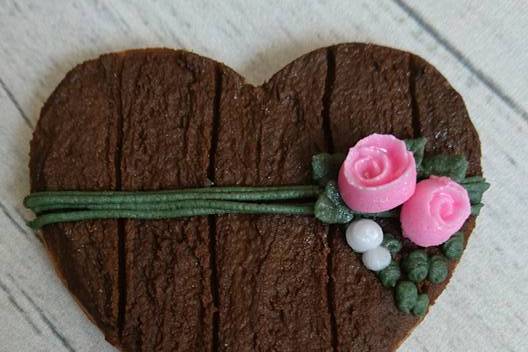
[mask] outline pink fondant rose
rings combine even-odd
[[[416,169],[415,160],[412,152],[408,151],[404,142],[391,135],[372,134],[358,142],[354,147],[350,148],[347,156],[339,172],[338,181],[339,191],[342,198],[349,208],[356,211],[370,213],[381,212],[395,208],[409,199],[414,192],[416,184]]]
[[[447,177],[438,177],[432,176],[428,179],[422,181],[417,184],[415,193],[402,207],[400,218],[404,237],[408,238],[417,245],[424,247],[439,245],[445,242],[456,232],[462,227],[465,221],[469,216],[471,211],[470,200],[466,189],[454,181]]]

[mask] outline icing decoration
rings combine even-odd
[[[484,204],[481,203],[484,192],[489,189],[490,185],[483,177],[479,176],[472,176],[464,179],[461,184],[468,192],[471,204],[471,214],[476,216],[479,215],[480,211]]]
[[[417,288],[415,284],[409,281],[400,281],[397,285],[395,289],[395,299],[399,310],[405,313],[411,313],[417,316],[423,317],[427,311],[429,304],[429,298],[427,294],[419,294]]]
[[[389,251],[385,247],[379,246],[369,250],[363,253],[362,257],[362,261],[366,268],[372,271],[379,271],[384,269],[390,265],[391,259],[391,255]]]
[[[427,142],[427,139],[423,137],[418,137],[420,138],[412,139],[408,139],[404,140],[405,143],[408,150],[412,152],[415,159],[415,162],[417,170],[421,170],[421,164],[424,158],[425,146]]]
[[[448,274],[448,263],[446,258],[441,255],[436,255],[431,257],[428,276],[428,280],[436,284],[443,282],[447,278]]]
[[[330,181],[336,180],[339,170],[342,164],[345,159],[345,154],[337,153],[335,154],[321,153],[313,156],[312,159],[312,177],[314,181],[318,183],[322,186],[324,186]]]
[[[462,254],[464,247],[464,234],[461,232],[457,232],[447,241],[442,245],[442,250],[444,254],[448,259],[455,260],[459,260]]]
[[[368,219],[361,219],[353,222],[347,227],[346,234],[346,239],[348,244],[355,252],[362,253],[380,246],[383,240],[383,232],[380,226],[375,221]]]
[[[414,306],[412,309],[412,313],[417,316],[423,317],[427,311],[429,304],[429,298],[427,294],[419,294],[417,298]]]
[[[314,211],[313,203],[291,204],[281,204],[269,203],[270,201],[299,200],[316,197],[319,193],[319,187],[312,185],[300,186],[256,187],[211,187],[165,191],[137,192],[111,191],[91,192],[63,191],[34,193],[24,199],[24,205],[32,210],[38,215],[36,219],[27,223],[30,227],[36,229],[54,223],[98,219],[130,218],[135,219],[163,219],[235,213],[242,214],[258,214],[313,215]]]
[[[471,205],[471,215],[477,216],[479,215],[481,210],[484,205],[485,204],[480,203],[479,204]]]
[[[354,219],[354,215],[350,209],[344,204],[340,196],[336,185],[334,181],[329,181],[325,186],[323,191],[318,198],[315,204],[314,211],[315,217],[324,223],[330,224],[341,223],[345,224],[348,223]]]
[[[450,236],[461,228],[465,221],[469,216],[471,211],[468,193],[461,185],[446,177],[440,177],[432,176],[428,179],[420,182],[416,185],[416,190],[412,197],[402,206],[400,218],[404,237],[406,237],[419,246],[426,247],[438,245],[443,243],[448,240]]]
[[[413,153],[408,150],[404,142],[391,135],[372,134],[358,142],[354,147],[350,148],[347,156],[339,172],[338,181],[339,190],[343,200],[352,210],[360,212],[371,213],[386,211],[394,208],[400,205],[410,198],[414,192],[416,184],[416,167]]]
[[[384,287],[392,288],[396,286],[397,283],[401,276],[401,273],[400,268],[397,262],[393,261],[391,261],[391,263],[384,269],[378,272],[378,277],[380,281]]]
[[[402,243],[392,235],[390,234],[384,234],[384,238],[382,243],[382,247],[383,246],[389,250],[392,255],[394,255],[400,251],[402,247]]]
[[[165,219],[198,216],[230,214],[273,214],[313,216],[325,224],[343,224],[347,243],[356,253],[362,253],[362,262],[367,269],[377,272],[377,276],[384,287],[393,288],[397,307],[401,312],[424,316],[430,303],[427,294],[419,291],[445,280],[449,272],[449,260],[459,260],[464,247],[464,233],[458,232],[470,214],[477,215],[482,207],[482,195],[490,186],[482,176],[466,177],[468,162],[462,155],[425,155],[426,138],[419,138],[402,141],[391,135],[372,134],[358,142],[346,155],[321,153],[312,157],[312,169],[313,185],[252,187],[209,187],[163,191],[143,192],[101,191],[94,192],[74,191],[36,192],[25,198],[24,205],[35,212],[37,218],[27,224],[35,230],[50,224],[85,220],[126,218],[139,219]],[[436,254],[431,257],[423,250],[401,251],[403,244],[395,235],[384,234],[376,219],[399,217],[404,236],[418,246],[427,247],[442,244],[442,254]],[[429,178],[417,183],[417,179]]]
[[[445,176],[450,178],[457,182],[462,181],[466,175],[468,164],[467,160],[462,155],[451,155],[439,154],[424,159],[419,170],[419,178],[426,178],[433,175],[438,176]]]
[[[422,282],[427,276],[429,271],[429,262],[427,254],[422,250],[415,250],[402,260],[402,268],[406,273],[409,280],[418,283]]]
[[[395,299],[399,310],[406,313],[410,313],[416,304],[418,297],[418,291],[416,286],[413,282],[407,281],[401,281],[396,285],[395,292]]]
[[[484,192],[489,189],[490,185],[483,177],[479,176],[470,177],[466,178],[460,183],[468,192],[469,197],[472,205],[479,204],[481,203]]]

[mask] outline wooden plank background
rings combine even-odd
[[[402,346],[400,351],[528,351],[528,235],[525,229],[525,213],[528,207],[528,73],[528,3],[524,1],[462,0],[318,1],[247,1],[126,1],[0,0],[0,351],[112,351],[98,330],[86,319],[53,272],[42,245],[23,223],[29,215],[22,207],[21,200],[28,191],[28,158],[29,140],[43,102],[68,70],[77,63],[105,52],[135,47],[162,46],[188,49],[224,62],[247,77],[251,83],[260,83],[291,60],[310,50],[338,42],[371,42],[413,51],[434,64],[463,96],[482,140],[484,171],[493,185],[485,198],[486,204],[466,253],[451,283],[425,320]]]

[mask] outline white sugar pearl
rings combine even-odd
[[[391,255],[388,249],[384,247],[380,246],[373,249],[371,249],[362,254],[362,259],[363,263],[367,269],[374,271],[379,271],[384,269],[390,264],[391,260]]]
[[[353,222],[349,225],[346,231],[346,240],[350,247],[356,252],[362,253],[379,246],[383,240],[383,232],[380,226],[375,221],[368,219],[362,219]]]

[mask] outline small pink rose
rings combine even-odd
[[[447,177],[438,177],[432,176],[428,179],[420,182],[416,185],[416,190],[413,196],[402,206],[400,218],[404,237],[406,237],[416,244],[423,247],[433,246],[441,244],[448,240],[451,236],[461,228],[471,212],[470,200],[466,189],[454,181]]]
[[[356,211],[370,213],[381,212],[395,208],[409,199],[414,192],[416,184],[416,169],[415,160],[412,152],[408,151],[404,142],[391,135],[372,134],[358,142],[354,147],[350,148],[347,156],[340,170],[338,178],[338,186],[342,198],[349,208]]]

